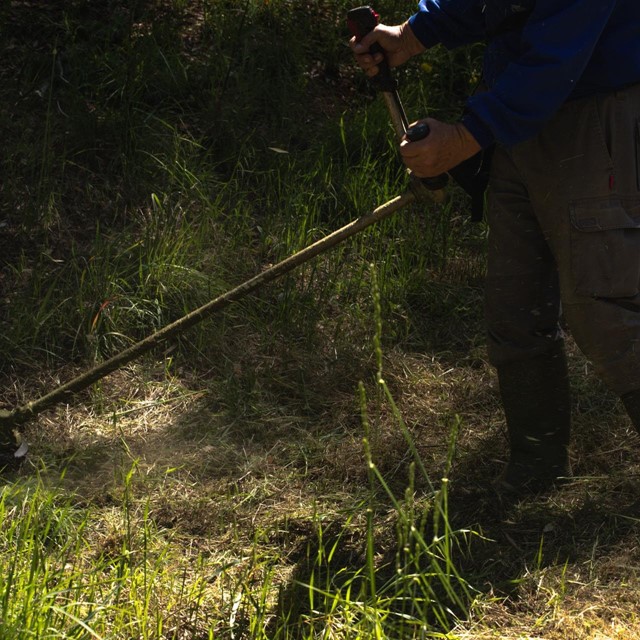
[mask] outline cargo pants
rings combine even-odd
[[[489,237],[485,305],[490,362],[497,366],[550,352],[562,339],[561,314],[576,342],[605,383],[618,395],[640,389],[640,84],[609,94],[568,101],[535,138],[509,148],[498,148],[494,155],[488,194]]]

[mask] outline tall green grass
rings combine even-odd
[[[197,581],[186,585],[183,575],[169,575],[165,565],[172,554],[171,545],[156,529],[146,513],[138,514],[126,499],[111,514],[111,520],[96,521],[94,512],[79,505],[74,497],[35,481],[4,485],[0,501],[0,510],[5,524],[0,541],[2,548],[2,637],[18,639],[36,637],[59,638],[165,638],[166,624],[188,624],[190,617],[197,617],[197,611],[185,612],[187,600],[191,608],[199,587]],[[95,527],[112,530],[96,532]],[[130,478],[124,484],[126,494]]]
[[[346,1],[291,3],[285,1],[229,3],[211,0],[198,8],[174,1],[161,12],[146,3],[114,4],[113,20],[103,21],[100,10],[73,5],[52,14],[43,25],[45,42],[19,76],[14,90],[23,93],[24,121],[9,129],[3,170],[7,178],[5,211],[15,235],[9,263],[10,314],[3,327],[0,350],[8,360],[17,353],[46,355],[48,363],[111,353],[221,290],[255,273],[263,262],[277,260],[401,191],[406,185],[382,104],[369,98],[344,110],[335,108],[348,81],[368,93],[361,74],[350,75],[353,64],[346,43]],[[396,219],[363,236],[347,253],[349,281],[343,277],[341,253],[323,265],[336,270],[319,281],[317,267],[307,266],[312,297],[325,304],[334,288],[357,287],[366,264],[377,256],[382,257],[381,285],[385,293],[402,290],[415,274],[447,258],[449,211],[428,224],[420,213]],[[433,81],[416,67],[406,73],[423,73],[402,82],[409,112],[418,118]],[[295,305],[295,286],[285,283],[282,317]],[[395,1],[377,7],[390,20],[407,10]],[[474,65],[448,62],[440,73],[448,77]],[[324,116],[322,104],[331,105],[332,116]],[[11,200],[22,203],[12,213]],[[185,37],[193,49],[187,55]]]
[[[364,439],[364,451],[370,484],[368,502],[356,505],[338,529],[325,527],[325,516],[318,511],[313,520],[315,538],[310,540],[306,570],[289,589],[292,595],[283,599],[281,570],[287,559],[275,549],[267,553],[258,538],[243,556],[222,550],[200,552],[185,546],[178,533],[162,529],[156,524],[152,505],[144,496],[144,485],[137,482],[137,464],[123,468],[117,501],[108,509],[85,504],[78,497],[37,477],[4,485],[0,493],[0,513],[4,525],[0,534],[0,608],[3,623],[0,637],[20,640],[34,637],[59,638],[149,639],[224,638],[263,640],[329,638],[454,638],[448,630],[472,608],[475,589],[458,573],[456,557],[465,551],[471,531],[452,531],[447,518],[447,483],[444,479],[437,490],[425,493],[414,485],[415,473],[426,474],[419,457],[411,463],[410,483],[402,495],[396,495],[374,462],[368,437]],[[380,517],[394,521],[395,554],[379,549]],[[382,378],[377,379],[414,454],[415,448]],[[361,550],[357,559],[344,550],[355,541]],[[367,432],[367,416],[363,392],[363,424]]]
[[[146,639],[223,638],[261,640],[332,638],[454,638],[451,629],[471,611],[477,592],[458,569],[458,561],[468,550],[473,531],[451,529],[448,516],[448,465],[442,479],[432,481],[383,375],[382,308],[376,268],[369,269],[373,290],[373,342],[376,370],[372,401],[368,400],[365,382],[358,385],[363,435],[363,459],[369,484],[365,501],[354,503],[339,521],[330,521],[319,508],[313,515],[306,559],[297,575],[282,579],[287,553],[272,547],[269,552],[258,530],[252,545],[239,555],[233,550],[192,548],[179,532],[158,526],[155,503],[147,494],[150,486],[127,455],[122,458],[109,506],[92,505],[65,488],[64,475],[56,485],[45,471],[0,487],[0,576],[2,638],[142,638]],[[408,484],[402,491],[380,471],[376,460],[384,456],[369,418],[372,411],[390,411],[410,453]],[[453,422],[451,432],[449,466],[454,453],[458,422]]]
[[[19,376],[20,390],[7,383],[5,403],[22,402],[44,383],[65,376],[64,366],[85,367],[116,352],[407,188],[386,112],[351,61],[344,16],[352,4],[342,0],[264,0],[175,2],[113,2],[106,8],[78,2],[26,14],[2,11],[1,35],[15,46],[37,24],[41,37],[3,89],[17,112],[7,123],[2,161],[3,307],[0,319],[0,368],[7,382]],[[413,457],[409,484],[401,494],[379,470],[375,433],[365,433],[363,460],[369,479],[368,496],[331,528],[318,506],[305,568],[291,585],[283,577],[284,557],[257,540],[245,554],[229,549],[201,552],[177,531],[162,529],[134,465],[117,477],[118,498],[109,508],[89,503],[52,481],[50,472],[5,483],[0,489],[0,638],[108,638],[237,639],[446,637],[451,626],[470,609],[475,591],[456,570],[456,554],[463,552],[469,533],[450,530],[447,515],[447,484],[429,478],[382,375],[381,351],[412,333],[411,298],[440,302],[430,283],[461,247],[452,237],[478,239],[462,217],[467,202],[455,191],[446,208],[416,205],[183,336],[174,357],[193,375],[205,378],[217,402],[237,420],[259,414],[266,404],[285,407],[303,421],[327,411],[333,397],[372,371],[369,335],[376,334],[374,399],[391,411]],[[446,97],[474,81],[474,51],[457,56],[434,52],[430,74],[416,64],[397,73],[410,119],[429,112],[454,117],[459,107]],[[389,23],[405,17],[406,3],[384,0],[376,7]],[[395,549],[380,544],[380,522],[391,520]],[[366,427],[370,410],[364,386],[361,391],[362,422]],[[354,556],[344,553],[347,540],[359,547]],[[295,608],[284,592],[298,598]]]

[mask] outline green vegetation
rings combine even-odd
[[[120,370],[24,427],[32,455],[23,470],[5,476],[0,495],[0,638],[200,640],[406,638],[636,638],[639,633],[637,442],[620,410],[575,350],[570,354],[576,413],[575,482],[553,495],[505,507],[487,489],[505,457],[505,440],[493,374],[485,359],[482,319],[485,226],[469,223],[467,198],[453,186],[446,206],[416,204],[189,331],[179,341]],[[0,165],[0,366],[2,407],[9,409],[35,398],[406,189],[386,111],[352,63],[345,24],[346,0],[238,0],[30,3],[0,2],[0,115],[3,149]],[[478,79],[479,46],[453,53],[437,50],[396,73],[409,117],[456,118]],[[375,7],[390,24],[407,16],[407,2],[383,0]]]

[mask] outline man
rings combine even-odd
[[[375,41],[383,47],[392,68],[439,43],[449,48],[487,39],[484,67],[486,90],[469,98],[462,121],[450,125],[427,117],[431,132],[425,140],[401,142],[401,154],[408,167],[421,178],[439,175],[495,143],[488,196],[489,250],[485,300],[489,357],[497,372],[510,440],[510,460],[498,483],[501,489],[518,493],[544,491],[571,474],[569,461],[570,407],[568,375],[559,321],[560,306],[575,340],[605,382],[620,396],[634,425],[640,431],[640,1],[634,0],[421,0],[418,12],[401,26],[380,25],[359,43],[350,42],[359,65],[372,77],[383,56],[366,53]]]

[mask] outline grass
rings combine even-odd
[[[51,469],[4,486],[0,500],[4,526],[0,541],[4,574],[2,621],[8,637],[85,637],[108,638],[217,637],[285,638],[346,637],[441,637],[452,618],[464,614],[472,602],[470,588],[456,570],[453,560],[458,533],[450,531],[447,521],[446,482],[433,502],[416,500],[413,480],[399,500],[372,461],[370,446],[364,445],[370,482],[367,504],[350,504],[334,522],[327,522],[328,511],[315,504],[313,513],[287,514],[284,522],[255,524],[248,532],[242,519],[273,492],[273,484],[283,480],[267,473],[247,491],[231,486],[226,497],[234,522],[214,522],[224,514],[214,512],[205,520],[214,498],[193,484],[194,495],[184,495],[189,484],[182,469],[165,468],[160,472],[133,459],[129,444],[121,442],[121,455],[111,490],[102,493],[98,502],[69,492],[69,478],[65,472],[53,486]],[[398,546],[390,566],[377,559],[380,515],[397,520]],[[213,541],[182,529],[191,520],[193,525],[225,529],[226,544],[222,550]],[[191,498],[191,511],[200,505],[199,513],[167,516]],[[304,521],[309,528],[307,543],[295,539],[295,529]],[[293,555],[300,555],[294,580],[284,579]],[[424,523],[434,519],[433,540],[424,539]],[[78,474],[81,464],[76,460],[66,473]],[[296,471],[288,473],[288,482],[301,480]],[[357,556],[364,563],[362,569],[353,563]],[[345,565],[349,552],[355,556]]]
[[[573,452],[576,482],[550,496],[502,508],[486,488],[504,460],[506,445],[495,380],[484,350],[481,292],[486,228],[468,223],[466,199],[454,188],[445,208],[413,206],[180,337],[179,341],[103,379],[68,404],[42,414],[25,428],[32,455],[26,468],[4,479],[0,494],[0,638],[308,639],[317,638],[634,638],[638,636],[638,443],[619,407],[569,341],[575,429]],[[34,398],[407,188],[384,108],[354,68],[346,45],[345,0],[161,2],[93,6],[79,1],[37,9],[21,2],[0,4],[0,110],[4,148],[0,194],[0,369],[3,407],[10,408]],[[450,54],[439,50],[396,74],[410,118],[425,112],[454,119],[477,78],[479,47]],[[405,17],[406,4],[388,0],[375,7],[389,23]]]

